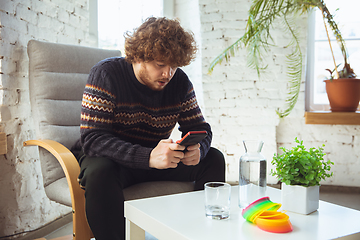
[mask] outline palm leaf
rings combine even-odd
[[[229,61],[231,56],[235,56],[235,51],[238,50],[240,43],[241,45],[242,39],[240,38],[234,43],[228,47],[219,55],[210,63],[209,69],[209,73],[213,73],[212,72],[214,68],[217,64],[221,64],[224,59],[225,58],[227,62]]]
[[[290,54],[286,55],[287,59],[287,75],[289,78],[289,83],[287,97],[285,101],[286,105],[285,106],[285,110],[282,111],[278,108],[276,112],[280,118],[288,116],[294,107],[297,102],[300,91],[302,75],[302,69],[303,57],[298,39],[298,34],[297,29],[293,26],[295,25],[294,18],[290,17],[289,19],[285,13],[283,20],[284,26],[284,30],[292,35],[292,40],[288,46],[294,46],[294,50]]]
[[[294,46],[293,52],[287,55],[287,76],[289,77],[288,96],[286,99],[286,105],[285,110],[281,111],[277,109],[277,113],[280,117],[284,117],[288,115],[294,107],[297,101],[300,90],[302,71],[302,60],[303,56],[299,45],[298,36],[291,18],[292,14],[301,14],[307,12],[310,8],[320,6],[320,0],[253,0],[252,5],[248,13],[248,20],[244,35],[227,48],[210,63],[209,70],[210,74],[217,64],[221,64],[223,60],[229,61],[231,56],[235,56],[235,52],[240,48],[246,48],[247,54],[248,66],[257,70],[258,76],[262,70],[267,67],[263,62],[265,56],[269,49],[273,44],[273,39],[271,35],[271,29],[276,19],[283,18],[284,24],[286,31],[290,33],[293,39],[287,46]]]

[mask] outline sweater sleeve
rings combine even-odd
[[[122,140],[115,135],[112,129],[112,125],[115,120],[114,113],[114,109],[116,106],[116,95],[112,92],[114,88],[113,84],[115,79],[103,68],[98,63],[91,71],[84,91],[82,103],[81,116],[81,123],[80,130],[81,136],[80,141],[85,155],[92,157],[106,157],[111,159],[118,163],[127,167],[134,168],[149,169],[149,158],[152,149],[137,144],[133,144]]]
[[[200,149],[201,155],[200,159],[203,159],[206,155],[210,148],[212,139],[212,133],[210,125],[206,122],[197,101],[194,89],[192,83],[188,81],[187,91],[183,101],[181,105],[181,111],[179,121],[179,129],[182,133],[182,137],[189,131],[199,131],[204,130],[208,133],[207,137],[200,142]]]

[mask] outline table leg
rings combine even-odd
[[[126,219],[126,240],[145,240],[145,231],[132,222]]]

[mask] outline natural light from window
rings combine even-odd
[[[335,21],[337,22],[343,37],[345,40],[349,55],[350,63],[351,66],[358,75],[360,75],[360,19],[356,17],[358,13],[358,8],[353,6],[358,5],[356,0],[344,0],[340,1],[336,0],[326,0],[326,4],[331,13],[335,16]],[[312,73],[313,81],[313,100],[312,104],[327,105],[329,104],[323,80],[329,78],[330,74],[325,69],[334,70],[335,67],[333,61],[321,13],[318,9],[315,16],[314,45],[314,52],[309,54],[314,54],[313,69]],[[331,42],[337,64],[341,64],[339,68],[342,69],[343,60],[339,46],[332,34],[331,29],[328,27],[329,32],[332,40]],[[314,110],[328,110],[328,107],[321,107]]]
[[[98,33],[99,47],[106,49],[120,49],[123,53],[124,39],[124,33],[128,31],[132,32],[136,28],[148,17],[153,16],[158,17],[163,15],[163,0],[123,0],[98,0]]]

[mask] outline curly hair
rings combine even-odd
[[[160,18],[150,17],[138,28],[132,34],[128,32],[125,35],[125,58],[128,62],[133,63],[139,60],[145,62],[149,62],[154,60],[163,62],[168,65],[176,67],[180,67],[188,65],[195,57],[197,49],[193,34],[193,33],[185,31],[177,20],[171,20],[164,17]]]

